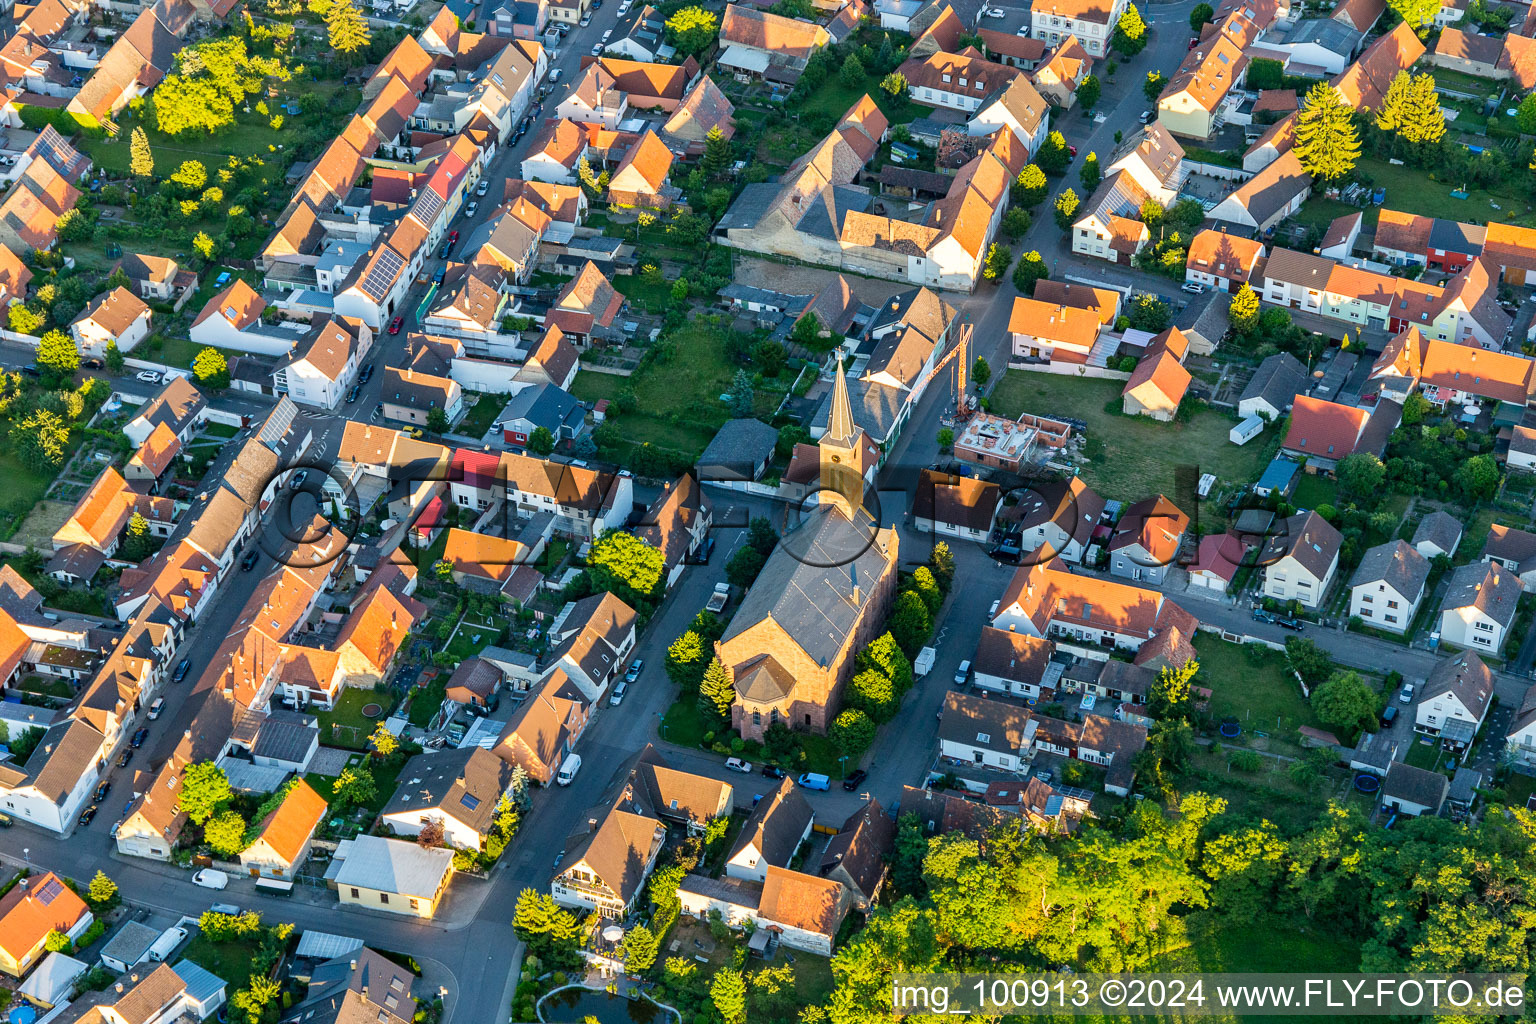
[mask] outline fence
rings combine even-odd
[[[1188,173],[1196,173],[1204,176],[1239,182],[1247,181],[1255,176],[1254,172],[1219,164],[1186,160],[1182,163],[1182,168]]]

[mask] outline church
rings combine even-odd
[[[824,733],[839,710],[841,690],[855,671],[856,653],[881,632],[895,592],[899,541],[894,528],[880,528],[863,506],[865,482],[861,454],[871,443],[854,424],[845,375],[839,366],[828,429],[819,442],[819,473],[815,505],[800,525],[784,536],[743,600],[725,635],[716,643],[716,655],[731,677],[736,693],[731,722],[745,739],[761,740],[772,723],[781,722],[792,729]]]

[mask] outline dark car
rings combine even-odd
[[[91,357],[82,361],[81,366],[88,369],[103,369],[105,364],[103,359],[95,357]]]
[[[120,754],[116,763],[118,768],[126,767],[131,761],[133,754],[132,748],[125,748]]]
[[[251,571],[255,566],[259,560],[260,554],[259,550],[254,548],[243,557],[241,564],[242,571]]]
[[[782,769],[774,765],[766,764],[761,768],[761,774],[766,777],[776,779],[781,779],[785,778],[787,773]]]
[[[360,385],[355,384],[349,391],[345,401],[348,405],[356,402],[360,393]]]
[[[136,749],[141,747],[148,737],[149,731],[147,727],[142,727],[135,732],[131,740],[131,748]]]
[[[1283,628],[1297,632],[1304,632],[1305,625],[1303,621],[1298,618],[1288,617],[1276,617],[1274,622]]]
[[[103,780],[98,786],[95,792],[94,799],[97,802],[102,801],[110,790],[111,786],[110,780]]]
[[[848,791],[856,791],[858,788],[868,776],[866,771],[862,769],[857,769],[849,774],[843,783],[843,788]]]
[[[396,316],[391,322],[388,329],[389,335],[397,335],[400,331],[403,325],[403,316]]]
[[[41,372],[35,365],[27,365],[19,368],[19,372],[23,375],[33,378],[40,378]]]
[[[184,680],[190,669],[190,665],[189,660],[183,659],[177,666],[173,675],[173,681],[178,683]]]
[[[94,818],[98,811],[98,807],[93,804],[85,809],[81,814],[78,820],[78,824],[82,827],[88,826]]]
[[[1255,608],[1252,613],[1252,617],[1254,621],[1273,624],[1277,621],[1276,616],[1269,612],[1261,608]]]
[[[1382,712],[1380,716],[1380,721],[1383,726],[1389,727],[1394,723],[1398,713],[1398,708],[1394,706],[1387,706]]]
[[[365,365],[361,374],[361,383],[367,384],[374,372],[374,364],[370,363]]]

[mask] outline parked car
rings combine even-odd
[[[360,385],[354,384],[351,389],[350,389],[346,398],[346,403],[351,404],[356,402],[360,394]]]
[[[88,369],[103,369],[105,364],[103,359],[95,357],[91,357],[82,361],[81,366]]]
[[[1380,716],[1380,721],[1383,726],[1391,727],[1399,713],[1399,708],[1388,705],[1382,712]]]
[[[123,822],[123,819],[119,819],[114,822],[109,831],[109,837],[115,840]]]
[[[103,800],[111,789],[111,780],[104,780],[97,786],[93,800],[98,803]]]
[[[580,18],[579,25],[583,27],[589,26],[592,20],[592,16],[588,14]]]
[[[1075,159],[1078,154],[1077,146],[1073,145],[1069,145],[1068,148],[1070,157]]]
[[[797,778],[797,785],[803,788],[819,791],[825,791],[829,789],[830,781],[829,777],[823,774],[815,773],[804,773]]]
[[[1153,115],[1152,111],[1148,110],[1143,112],[1139,117],[1139,122],[1144,125],[1149,123]]]
[[[616,706],[620,705],[629,685],[628,681],[620,680],[610,692],[609,699],[610,706]]]
[[[751,763],[740,758],[732,757],[725,762],[725,769],[749,775],[752,771],[752,767]]]
[[[549,82],[558,82],[563,74],[562,69],[558,68],[555,68],[550,71],[548,78]]]
[[[1399,702],[1406,705],[1412,703],[1415,690],[1414,684],[1410,683],[1405,683],[1402,688],[1399,695]]]
[[[1272,624],[1276,622],[1276,616],[1264,609],[1260,608],[1254,608],[1252,614],[1253,621]]]
[[[80,827],[85,827],[89,825],[99,811],[97,805],[92,804],[83,811],[79,816],[78,823]]]
[[[0,828],[9,828],[13,823],[12,819],[7,815],[0,813]]]
[[[1278,616],[1274,619],[1275,623],[1283,628],[1297,632],[1301,632],[1305,630],[1305,625],[1304,621],[1298,618],[1289,616]]]
[[[162,713],[165,703],[164,697],[157,697],[151,705],[149,709],[148,716],[150,720],[156,720]]]
[[[221,891],[227,887],[230,877],[222,871],[210,868],[206,868],[196,872],[193,878],[194,884],[202,887]]]
[[[843,788],[847,791],[856,791],[863,782],[868,777],[868,773],[863,769],[856,769],[847,776],[843,782]]]
[[[962,661],[955,672],[954,681],[957,685],[965,685],[969,677],[971,666],[971,661],[967,659]]]
[[[456,229],[452,229],[448,235],[448,243],[451,245],[456,244],[459,239],[459,231]]]
[[[375,364],[371,363],[365,365],[361,373],[360,382],[366,384],[371,378],[374,372]]]
[[[1186,282],[1180,286],[1182,291],[1190,294],[1197,295],[1204,294],[1205,286],[1197,282]]]
[[[177,666],[173,674],[173,681],[178,683],[184,680],[190,669],[190,664],[188,659],[183,659]]]
[[[479,183],[476,189],[476,195],[483,197],[488,193],[489,188],[489,184],[488,180],[482,179]]]
[[[466,216],[473,217],[476,213],[478,209],[478,202],[471,200],[466,207]]]
[[[146,727],[140,727],[134,734],[130,742],[132,749],[139,749],[147,739],[149,734],[149,729]]]
[[[601,37],[601,41],[605,44],[610,40],[613,34],[612,28],[604,31]]]
[[[397,315],[391,322],[388,329],[389,335],[398,335],[403,325],[403,316]]]
[[[1034,772],[1034,777],[1038,780],[1048,784],[1053,781],[1054,775],[1052,771],[1048,769],[1041,769]]]
[[[241,571],[251,571],[260,559],[260,552],[258,548],[253,548],[242,558],[241,567]]]
[[[626,682],[633,683],[637,680],[643,668],[644,660],[638,658],[631,662],[627,669],[624,677]]]
[[[159,383],[161,379],[161,375],[158,371],[148,370],[137,372],[135,379],[141,382],[154,384]]]
[[[783,769],[771,764],[765,764],[761,770],[761,774],[765,777],[776,779],[781,779],[785,778],[787,774]]]
[[[603,50],[603,46],[600,42],[592,46],[590,52],[592,56],[600,56]]]
[[[131,761],[133,754],[133,749],[131,747],[123,749],[118,758],[116,764],[118,768],[126,767]]]

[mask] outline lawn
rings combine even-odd
[[[1291,499],[1291,504],[1300,509],[1313,510],[1322,505],[1335,505],[1337,497],[1337,488],[1334,481],[1321,475],[1301,474]]]
[[[184,958],[195,963],[221,978],[227,980],[232,988],[243,988],[250,975],[249,964],[259,951],[259,942],[254,938],[233,939],[215,943],[199,932],[190,942],[182,954]]]
[[[1164,423],[1120,414],[1122,381],[1009,370],[992,395],[993,411],[1012,418],[1024,412],[1078,418],[1087,424],[1088,458],[1080,473],[1086,482],[1106,498],[1133,501],[1174,490],[1177,466],[1196,465],[1199,473],[1213,472],[1220,480],[1243,484],[1256,480],[1272,456],[1279,435],[1272,429],[1244,446],[1231,445],[1227,434],[1235,419],[1209,409],[1197,410],[1187,423]]]
[[[479,653],[483,649],[498,642],[501,632],[500,626],[472,623],[467,619],[459,625],[445,649],[446,653],[461,661]]]
[[[0,448],[0,478],[5,480],[6,497],[0,500],[0,538],[8,537],[23,522],[42,499],[56,476],[54,472],[40,473],[27,466],[14,452]],[[67,458],[73,455],[79,444],[79,434],[73,430]]]
[[[1183,936],[1170,936],[1170,947],[1149,966],[1152,972],[1247,972],[1260,973],[1317,971],[1349,972],[1358,966],[1361,952],[1355,943],[1333,931],[1305,923],[1302,919],[1274,917],[1261,922],[1226,922],[1216,915],[1197,913],[1183,921]]]
[[[676,700],[668,709],[661,725],[661,737],[668,742],[689,747],[701,747],[705,734],[715,728],[698,708],[694,696],[688,695]]]
[[[1415,737],[1409,748],[1404,754],[1404,761],[1413,766],[1432,771],[1437,770],[1444,758],[1443,750],[1438,743],[1422,743],[1419,737]]]
[[[376,815],[380,812],[392,796],[396,788],[403,762],[386,762],[374,761],[367,766],[367,770],[373,775],[376,786],[375,798],[365,806]],[[332,799],[334,778],[311,773],[305,776],[306,782],[329,803]],[[358,759],[348,763],[350,767],[355,767]]]
[[[725,342],[728,322],[722,317],[696,317],[666,340],[671,355],[658,358],[627,378],[588,370],[579,371],[570,390],[581,401],[613,400],[627,388],[634,390],[634,411],[615,412],[611,407],[606,417],[619,428],[624,441],[633,445],[648,444],[680,454],[692,463],[731,414],[721,396],[730,391],[738,366],[730,359]],[[756,395],[756,413],[763,414],[774,410],[783,393],[760,387]],[[793,377],[786,371],[780,375],[781,387],[787,387]]]
[[[1510,185],[1490,190],[1471,188],[1467,200],[1457,200],[1449,194],[1462,183],[1437,181],[1431,173],[1405,166],[1392,165],[1383,160],[1361,157],[1354,172],[1358,178],[1386,188],[1385,206],[1395,209],[1409,209],[1419,215],[1485,224],[1490,219],[1526,225],[1536,225],[1536,216],[1526,192],[1515,184],[1519,176],[1512,176]]]
[[[135,352],[135,356],[153,359],[175,368],[190,368],[194,359],[204,348],[211,347],[193,342],[189,339],[164,335],[157,335],[155,340],[147,343],[142,349]],[[235,350],[215,348],[225,356],[226,363],[246,355]],[[189,302],[188,310],[192,308]]]
[[[393,694],[378,695],[370,689],[348,688],[341,695],[334,710],[318,712],[317,717],[321,732],[321,740],[325,745],[355,750],[367,750],[367,740],[375,730],[377,722],[386,717],[394,702]],[[363,717],[362,708],[371,703],[380,705],[384,712],[377,720]]]
[[[22,691],[61,698],[68,698],[73,696],[75,692],[66,681],[55,677],[48,677],[33,675],[28,675],[20,682],[19,687]]]
[[[502,397],[483,393],[455,429],[456,433],[479,438],[489,430],[506,403]]]
[[[1253,729],[1265,732],[1283,740],[1294,742],[1296,728],[1303,725],[1322,728],[1288,668],[1283,654],[1260,645],[1238,645],[1202,633],[1194,639],[1200,669],[1195,683],[1212,690],[1211,711],[1219,719],[1232,714],[1246,731]]]

